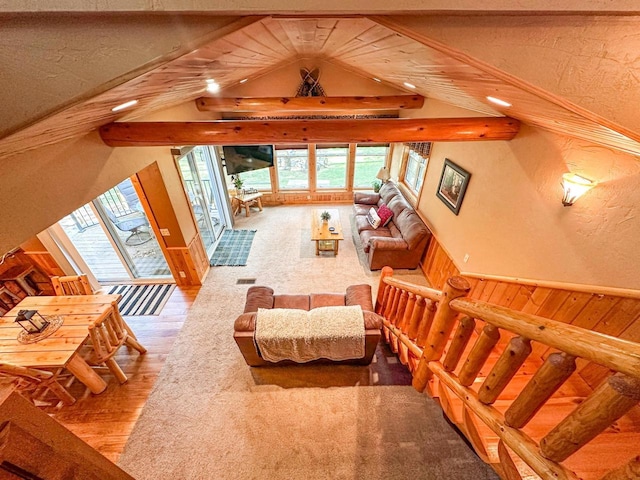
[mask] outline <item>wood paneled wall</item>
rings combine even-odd
[[[54,291],[49,279],[49,275],[58,275],[63,274],[55,261],[47,252],[37,252],[39,255],[30,252],[29,254],[25,253],[22,249],[18,249],[15,253],[7,255],[4,261],[0,266],[0,274],[3,274],[13,268],[19,266],[33,266],[36,271],[29,276],[29,281],[33,282],[39,291],[46,295],[54,295]],[[0,285],[4,284],[9,289],[20,297],[24,297],[24,292],[16,282],[10,281],[0,282]]]
[[[202,243],[200,235],[196,234],[187,247],[166,247],[168,263],[177,285],[180,286],[197,286],[201,285],[209,265],[207,256]]]
[[[465,277],[472,287],[469,297],[490,303],[505,306],[515,310],[537,315],[631,341],[640,342],[640,299],[606,294],[584,292],[572,290],[569,285],[567,289],[521,284],[521,283]],[[422,270],[434,288],[442,289],[446,279],[455,275],[460,275],[460,271],[436,239],[433,237],[422,262]],[[598,385],[609,373],[607,368],[583,361],[578,363],[578,373],[592,388]],[[544,356],[551,352],[542,345],[535,345],[534,352]]]
[[[299,204],[322,203],[353,203],[353,191],[329,192],[281,192],[276,193],[267,193],[263,194],[262,201],[263,205],[273,206],[276,205]]]

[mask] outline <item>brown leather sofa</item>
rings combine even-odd
[[[431,237],[431,233],[412,207],[407,201],[395,183],[388,181],[383,185],[378,193],[355,192],[354,197],[354,205],[355,223],[364,251],[367,255],[370,270],[378,270],[386,265],[395,268],[413,269],[417,268]],[[367,219],[370,208],[378,209],[384,203],[394,213],[388,224],[374,229]]]
[[[334,306],[345,306],[360,305],[363,311],[365,330],[365,354],[363,358],[331,363],[348,363],[365,365],[370,363],[380,339],[381,332],[382,318],[375,313],[372,301],[371,287],[366,284],[347,286],[346,294],[324,293],[305,295],[274,295],[273,289],[263,286],[254,286],[249,288],[247,292],[244,313],[237,318],[234,325],[234,338],[248,366],[260,366],[294,364],[287,360],[275,363],[264,360],[260,355],[254,340],[255,325],[258,308],[280,308],[309,310],[317,307]],[[329,360],[318,360],[310,363],[316,363],[329,362]]]

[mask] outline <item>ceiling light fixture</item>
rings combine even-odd
[[[219,92],[220,90],[220,86],[215,80],[211,79],[207,79],[206,81],[207,85],[207,91],[214,94]]]
[[[596,185],[596,183],[584,177],[571,173],[563,173],[563,179],[561,183],[564,191],[562,202],[564,206],[571,206],[578,198]]]
[[[381,80],[380,79],[376,77],[372,77],[373,80],[377,82],[381,83]]]
[[[112,108],[112,112],[116,112],[127,108],[137,104],[138,102],[138,100],[132,100]]]
[[[505,101],[495,97],[489,96],[485,97],[491,102],[498,105],[505,107],[511,107],[511,104]]]
[[[406,82],[404,82],[404,85],[409,88],[414,89],[416,88],[416,86],[410,83]]]

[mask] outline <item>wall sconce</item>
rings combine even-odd
[[[564,206],[570,206],[581,196],[597,184],[596,183],[584,177],[571,173],[564,173],[562,182],[561,182],[564,192],[562,202]]]
[[[382,167],[381,167],[376,176],[376,178],[380,180],[384,183],[385,183],[390,179],[390,175],[388,169],[384,166]]]

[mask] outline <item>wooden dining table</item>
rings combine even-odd
[[[8,363],[20,366],[36,368],[66,368],[94,394],[102,393],[107,387],[106,383],[77,352],[89,335],[88,326],[92,322],[115,311],[119,315],[117,303],[120,297],[119,293],[107,295],[43,296],[27,296],[17,305],[0,318],[0,363]],[[17,338],[22,328],[14,322],[19,310],[35,310],[43,316],[54,315],[62,317],[63,324],[48,337],[33,343],[24,344],[19,342]]]

